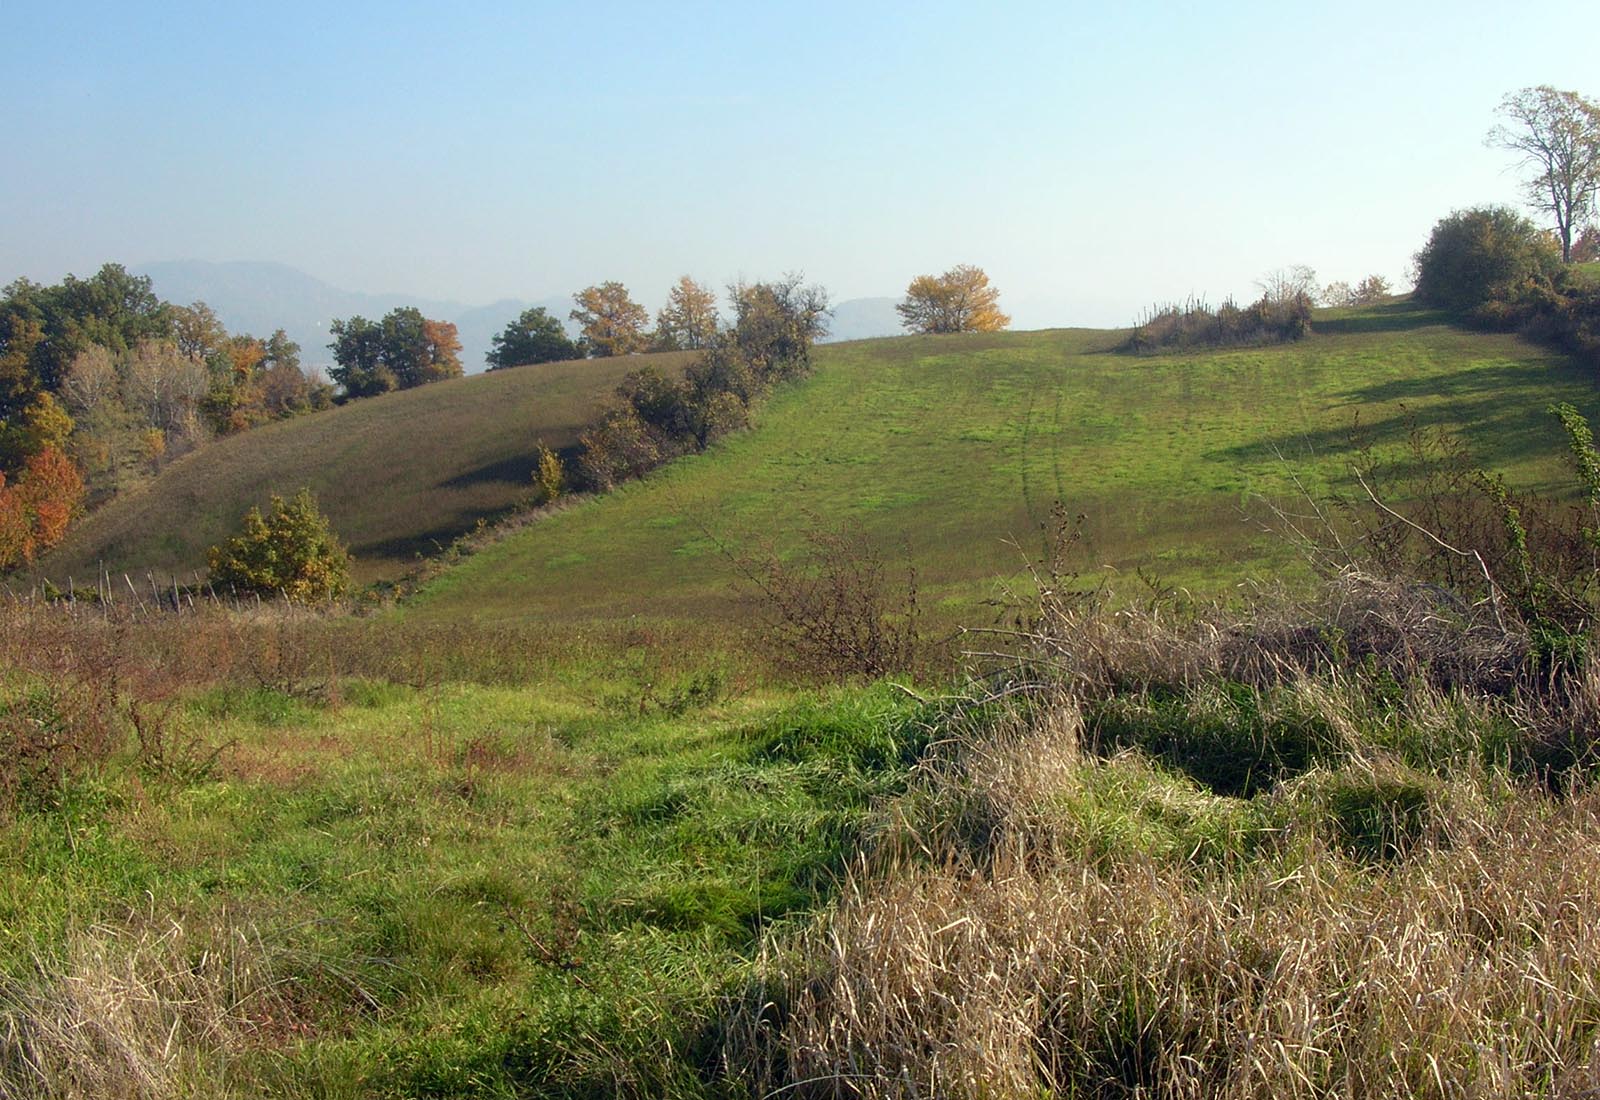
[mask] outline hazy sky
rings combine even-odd
[[[1021,326],[1125,323],[1155,299],[1248,292],[1264,269],[1306,262],[1326,280],[1382,272],[1397,281],[1435,220],[1457,206],[1518,199],[1508,155],[1482,145],[1504,92],[1540,82],[1600,96],[1596,6],[1589,2],[1385,4],[931,3],[346,3],[11,3],[4,12],[0,73],[7,157],[0,168],[0,282],[166,259],[280,260],[348,289],[463,299],[538,298],[615,277],[653,304],[680,272],[714,283],[799,269],[840,298],[901,293],[911,276],[965,262],[985,266]]]

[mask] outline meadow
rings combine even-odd
[[[981,621],[1003,578],[1014,578],[1047,541],[1054,502],[1086,517],[1079,564],[1090,573],[1132,581],[1137,571],[1207,596],[1299,566],[1296,549],[1271,529],[1270,501],[1302,506],[1301,492],[1320,498],[1351,487],[1349,472],[1358,441],[1401,460],[1412,424],[1457,433],[1478,462],[1520,486],[1550,490],[1567,484],[1560,432],[1546,406],[1568,400],[1591,415],[1599,409],[1588,373],[1568,360],[1513,337],[1464,332],[1405,302],[1368,310],[1321,314],[1317,335],[1293,345],[1189,355],[1131,356],[1111,352],[1122,334],[1081,330],[923,337],[823,346],[812,378],[773,397],[749,433],[508,537],[438,578],[406,606],[418,617],[543,620],[745,618],[734,557],[797,555],[808,531],[850,529],[881,552],[891,569],[913,565],[925,611],[945,625]]]
[[[1565,492],[1572,486],[1552,401],[1596,412],[1592,382],[1576,364],[1514,338],[1468,332],[1397,302],[1318,318],[1318,335],[1293,346],[1141,358],[1111,352],[1119,333],[1075,331],[900,339],[819,348],[816,374],[777,391],[750,430],[621,488],[523,521],[429,574],[412,597],[357,612],[208,604],[173,615],[129,600],[8,601],[0,612],[0,859],[0,1095],[24,1097],[1055,1097],[1572,1097],[1600,1086],[1600,893],[1598,660],[1512,599],[1478,600],[1358,561],[1319,577],[1265,519],[1347,487],[1356,438],[1403,464],[1412,425],[1445,428],[1515,485]],[[987,654],[824,682],[795,669],[736,567],[741,554],[798,562],[811,532],[843,527],[915,571],[934,625],[978,627],[962,644]],[[425,398],[494,420],[505,453],[529,442],[505,393],[537,390],[534,375],[515,372],[375,399],[347,410],[415,435]],[[412,528],[462,496],[411,476]],[[235,472],[249,449],[307,429],[289,422],[212,449]],[[569,421],[606,388],[563,365]],[[1084,515],[1085,541],[1059,543],[1055,502]],[[362,470],[407,452],[371,437]]]
[[[900,789],[923,736],[915,703],[885,687],[814,691],[774,683],[729,659],[676,659],[644,636],[601,637],[587,654],[544,652],[527,636],[377,629],[269,611],[243,616],[219,611],[167,622],[11,613],[0,632],[9,676],[0,723],[20,744],[41,729],[83,741],[91,727],[138,731],[58,772],[4,768],[5,828],[0,874],[0,1093],[9,1096],[565,1096],[703,1094],[716,1059],[719,1013],[753,979],[763,938],[817,907],[840,877],[875,801]]]

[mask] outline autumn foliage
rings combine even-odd
[[[982,269],[971,265],[958,265],[943,274],[918,276],[908,286],[906,297],[896,308],[906,328],[916,333],[927,334],[1002,331],[1010,325],[1011,318],[998,309],[999,290],[990,285],[988,277]]]
[[[343,593],[349,585],[349,556],[344,546],[337,540],[309,490],[303,489],[290,501],[273,494],[267,518],[254,506],[244,516],[242,533],[207,551],[212,582],[236,592],[285,597],[292,602],[310,602],[331,599]]]
[[[83,478],[77,468],[63,452],[54,446],[46,446],[28,458],[21,473],[11,485],[0,472],[0,569],[8,569],[31,562],[37,554],[58,544],[66,534],[68,525],[81,508],[84,494]]]

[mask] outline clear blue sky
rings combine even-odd
[[[90,273],[104,261],[279,260],[350,289],[447,297],[471,303],[556,294],[615,277],[653,304],[680,272],[714,283],[800,269],[839,298],[900,293],[913,275],[967,261],[985,266],[1021,326],[1125,323],[1154,299],[1247,292],[1264,269],[1306,262],[1326,280],[1382,272],[1397,281],[1436,218],[1464,204],[1517,201],[1517,175],[1482,141],[1504,92],[1538,82],[1600,96],[1596,8],[1592,2],[1374,4],[1006,3],[349,3],[10,5],[4,14],[0,72],[7,157],[0,169],[0,281]]]

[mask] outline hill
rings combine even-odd
[[[853,524],[892,559],[907,554],[918,570],[923,607],[953,621],[980,618],[1001,577],[1016,575],[1025,551],[1038,554],[1053,500],[1087,517],[1083,564],[1091,571],[1131,575],[1136,570],[1210,593],[1291,566],[1296,556],[1282,539],[1261,529],[1261,496],[1288,498],[1296,476],[1314,494],[1345,481],[1355,427],[1380,448],[1402,446],[1412,418],[1460,433],[1482,463],[1527,486],[1560,483],[1563,445],[1546,405],[1566,399],[1592,415],[1598,409],[1592,378],[1565,358],[1515,338],[1463,331],[1405,302],[1369,310],[1321,314],[1316,336],[1288,346],[1142,358],[1113,353],[1121,334],[1080,330],[922,337],[820,347],[814,377],[775,396],[753,430],[632,486],[519,532],[437,580],[412,605],[419,615],[583,620],[643,615],[688,620],[736,607],[733,567],[719,546],[793,553],[809,527]]]
[[[667,370],[680,369],[688,357],[678,354],[534,365],[444,382],[352,403],[330,411],[272,424],[218,441],[173,463],[147,486],[112,501],[88,517],[55,552],[40,563],[41,572],[57,580],[92,578],[102,562],[112,572],[175,574],[185,578],[205,567],[205,549],[235,529],[243,512],[275,491],[286,494],[309,485],[356,558],[356,578],[362,582],[394,576],[486,518],[502,512],[528,495],[536,445],[568,447],[624,374],[648,362]]]
[[[1545,406],[1562,399],[1595,413],[1594,383],[1566,358],[1514,338],[1464,331],[1405,303],[1319,316],[1316,336],[1293,346],[1139,358],[1112,352],[1121,334],[1093,329],[892,339],[820,346],[813,378],[782,390],[758,416],[754,429],[602,499],[583,503],[501,542],[434,583],[412,605],[417,615],[586,620],[640,615],[685,620],[730,614],[740,604],[727,551],[792,553],[810,528],[853,525],[890,556],[916,563],[926,610],[967,622],[1028,553],[1038,554],[1054,500],[1086,518],[1082,565],[1095,572],[1135,573],[1210,592],[1293,564],[1290,547],[1262,528],[1262,497],[1287,497],[1294,477],[1317,493],[1345,479],[1355,425],[1377,446],[1399,447],[1412,418],[1460,432],[1483,463],[1526,485],[1558,483],[1563,449]],[[92,576],[99,561],[115,571],[189,574],[203,567],[203,553],[270,491],[311,486],[356,556],[358,580],[386,579],[525,496],[536,438],[557,447],[570,443],[599,400],[638,359],[529,367],[407,391],[230,438],[174,464],[146,489],[99,510],[40,568],[55,581]]]
[[[834,304],[829,321],[828,342],[837,342],[903,335],[905,326],[895,308],[900,299],[888,297],[871,297],[845,300]]]

